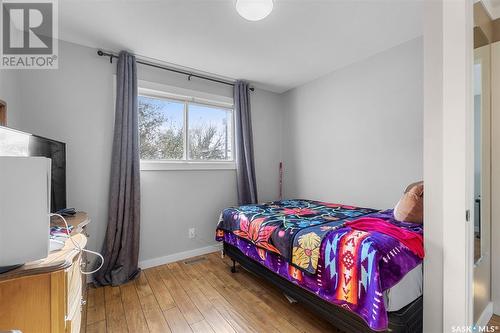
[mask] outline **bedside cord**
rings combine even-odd
[[[75,248],[79,253],[84,252],[96,255],[97,256],[101,259],[101,263],[98,268],[92,271],[86,272],[84,272],[80,265],[80,272],[85,275],[89,275],[94,273],[101,269],[104,263],[104,259],[102,255],[100,253],[82,248],[72,239],[68,233],[69,232],[69,228],[68,224],[66,220],[63,216],[59,214],[54,214],[52,213],[48,215],[51,217],[54,216],[59,218],[62,219],[66,227],[66,235],[62,237],[64,237],[68,238],[72,242],[75,247]]]

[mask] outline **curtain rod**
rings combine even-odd
[[[138,59],[136,59],[136,63],[148,66],[181,74],[188,76],[188,81],[193,77],[218,83],[227,85],[235,87],[233,82],[232,82],[204,75],[183,70],[154,63]],[[113,58],[118,58],[118,55],[100,50],[97,51],[98,56],[105,56],[110,58],[110,64]],[[248,88],[252,91],[256,90],[252,87],[253,88]]]

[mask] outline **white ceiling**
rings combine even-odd
[[[126,49],[140,55],[166,62],[228,77],[249,80],[258,86],[276,92],[282,92],[305,83],[335,70],[422,35],[422,1],[400,0],[351,0],[347,1],[333,0],[276,0],[273,12],[264,20],[257,22],[246,21],[237,14],[234,8],[234,0],[166,0],[162,1],[142,0],[129,1],[119,0],[61,0],[59,8],[60,39],[92,47],[115,51]]]

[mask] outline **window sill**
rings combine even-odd
[[[236,170],[236,164],[232,161],[228,162],[224,161],[218,162],[198,162],[176,161],[140,161],[140,171],[166,171],[187,170],[185,171],[194,170]]]

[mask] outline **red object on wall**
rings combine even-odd
[[[279,165],[279,199],[282,200],[283,198],[283,162],[280,162]]]

